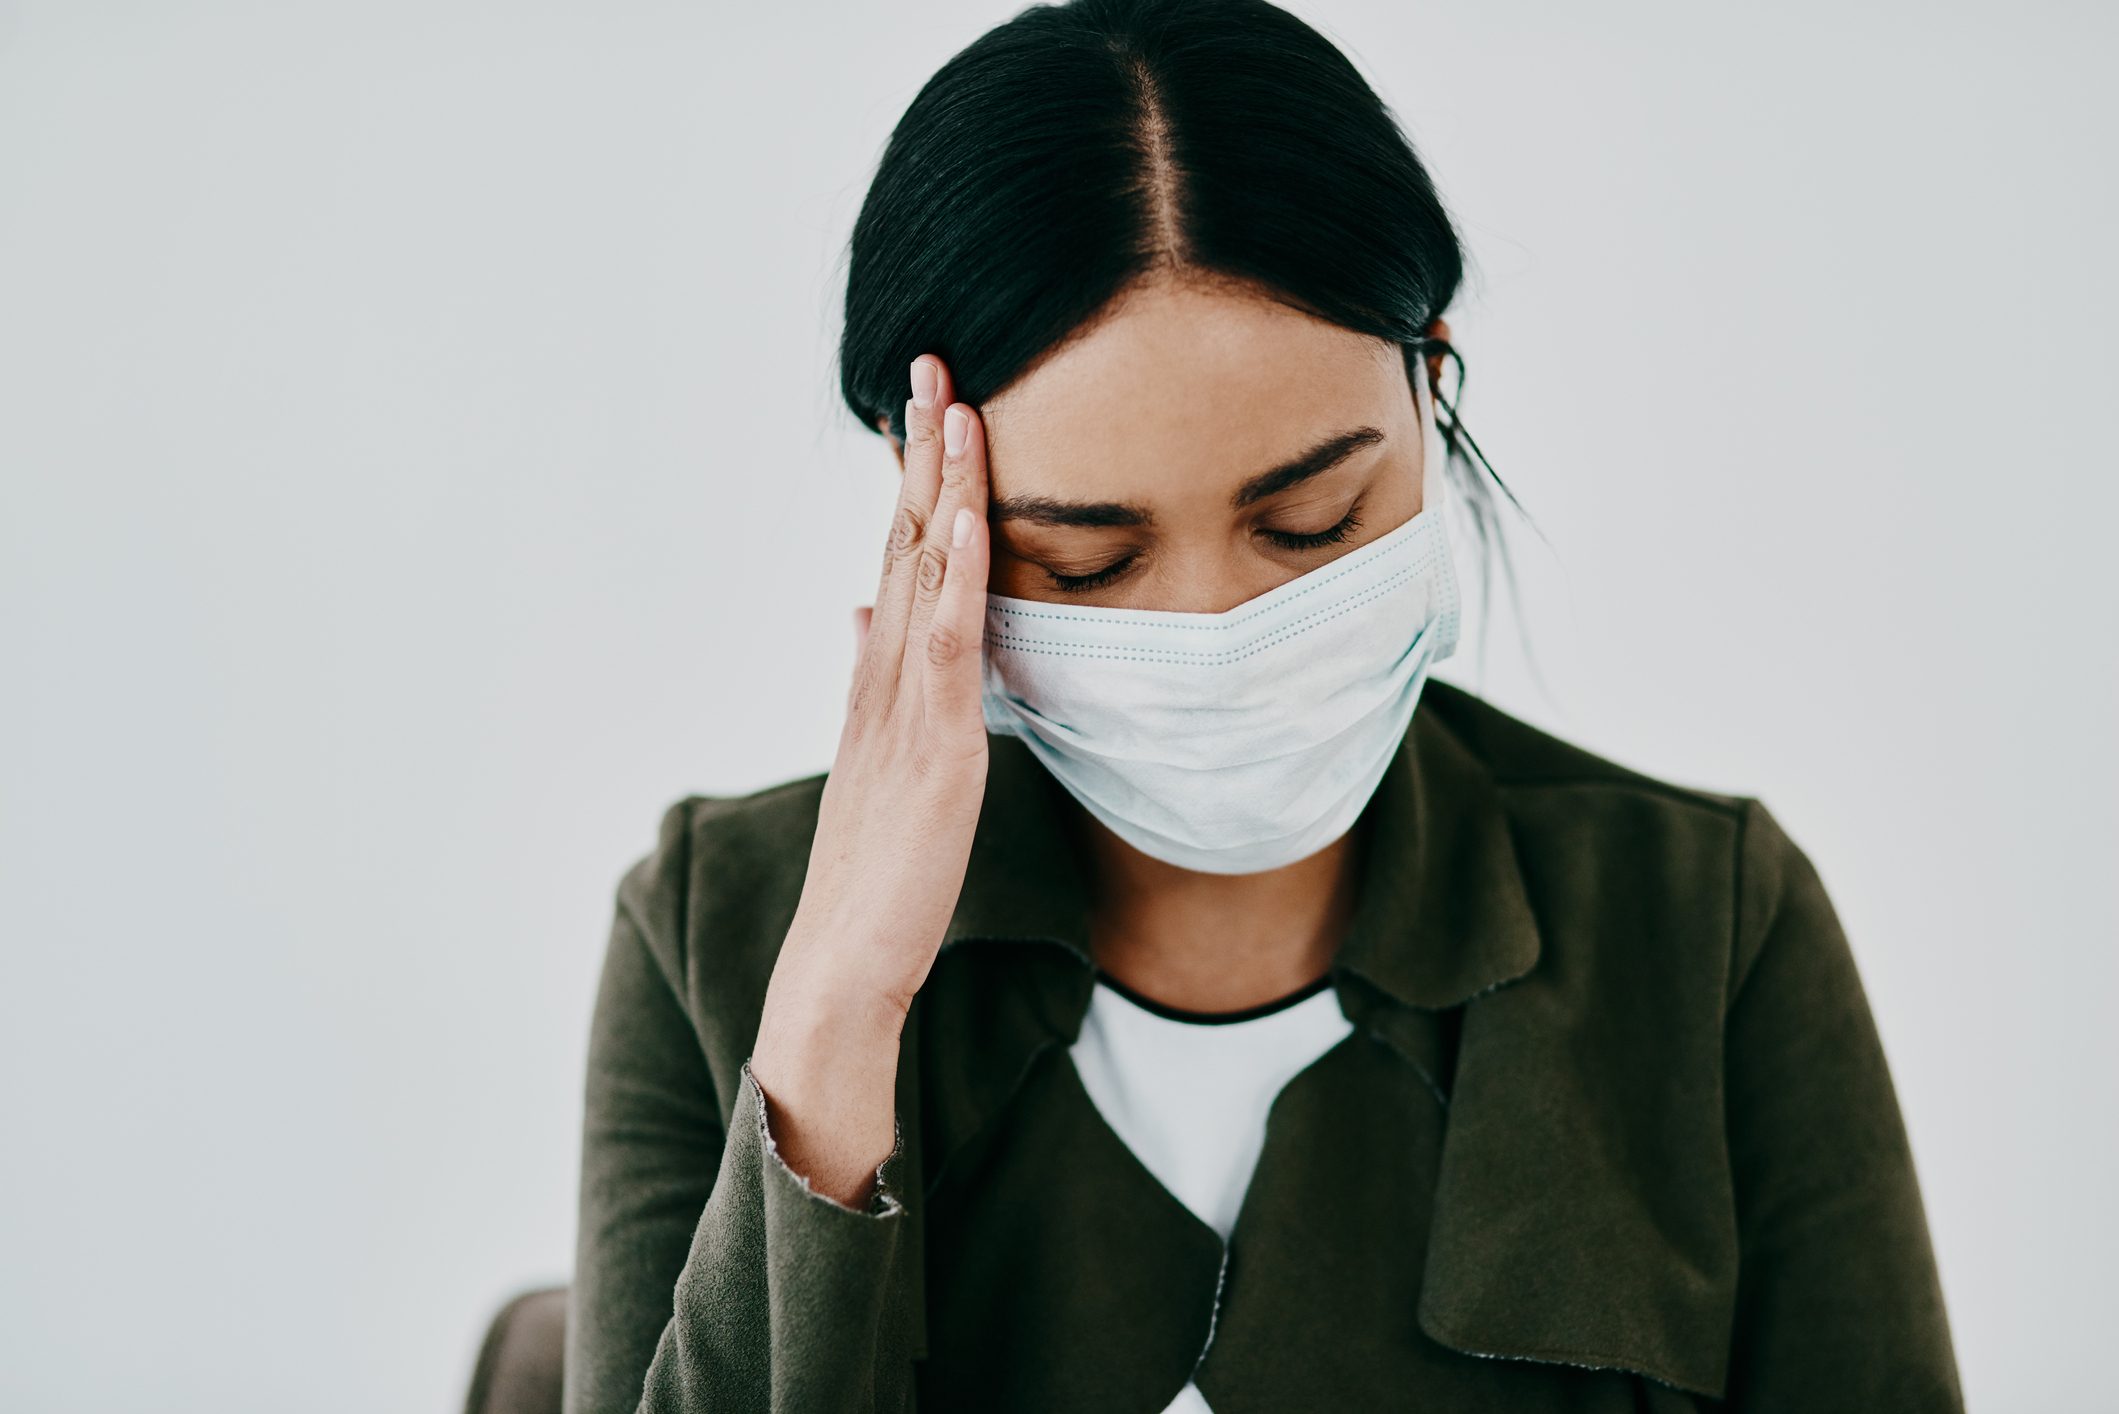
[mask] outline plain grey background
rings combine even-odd
[[[617,880],[679,794],[744,791],[826,769],[896,480],[888,451],[837,403],[832,361],[847,232],[889,128],[927,75],[1011,6],[160,2],[0,0],[0,1406],[16,1412],[449,1410],[498,1302],[570,1271],[585,1029]],[[1821,867],[1859,957],[1916,1149],[1969,1399],[1979,1410],[2104,1410],[2115,1234],[2115,631],[2113,10],[2088,4],[1335,3],[1293,6],[1340,41],[1402,119],[1460,223],[1477,271],[1450,316],[1470,368],[1465,419],[1552,543],[1517,525],[1524,604],[1474,618],[1445,676],[1590,749],[1679,782],[1762,796]]]

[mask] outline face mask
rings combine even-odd
[[[1324,848],[1352,827],[1407,733],[1428,669],[1456,647],[1461,604],[1443,515],[1444,453],[1424,358],[1415,358],[1415,391],[1423,435],[1422,507],[1409,521],[1301,576],[1219,614],[1083,607],[990,594],[987,599],[983,711],[988,730],[1019,737],[1071,794],[1104,825],[1144,854],[1196,871],[1233,875],[1279,868]]]

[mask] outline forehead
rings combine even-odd
[[[1220,289],[1161,284],[1137,290],[1103,321],[980,406],[988,435],[992,489],[996,496],[1035,494],[1144,500],[1182,496],[1218,500],[1245,477],[1309,447],[1319,435],[1361,423],[1396,427],[1398,411],[1413,409],[1402,356],[1392,342],[1353,331],[1258,295]]]

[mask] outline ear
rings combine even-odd
[[[894,453],[901,472],[904,470],[904,445],[891,434],[888,417],[878,417],[876,424],[877,428],[882,434]]]
[[[1445,355],[1438,353],[1432,353],[1425,356],[1428,366],[1428,382],[1431,390],[1439,389]],[[1438,317],[1431,321],[1426,331],[1429,336],[1447,341],[1450,337],[1449,327],[1444,319]]]

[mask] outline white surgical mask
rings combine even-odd
[[[1443,508],[1445,454],[1424,357],[1413,360],[1423,443],[1422,507],[1411,519],[1369,542],[1242,604],[1214,614],[1087,606],[987,595],[983,712],[989,731],[1018,736],[1075,798],[1110,830],[1147,855],[1196,871],[1231,875],[1269,870],[1306,858],[1346,833],[1371,797],[1408,729],[1429,669],[1456,647],[1461,606]]]

